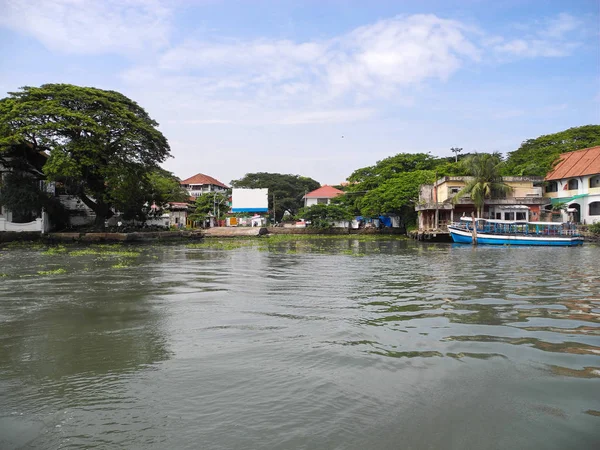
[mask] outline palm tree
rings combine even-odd
[[[481,217],[486,199],[503,197],[511,191],[511,187],[504,183],[500,173],[500,169],[503,163],[501,156],[497,153],[490,154],[486,153],[476,153],[463,161],[467,172],[473,177],[453,198],[453,202],[456,203],[460,197],[469,195],[473,202],[477,210],[477,217]]]

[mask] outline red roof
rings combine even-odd
[[[333,198],[339,195],[344,194],[344,192],[332,186],[324,185],[317,189],[306,194],[303,198]]]
[[[214,185],[222,187],[227,189],[229,187],[212,177],[208,176],[204,174],[199,173],[189,178],[182,181],[181,180],[181,184],[192,185]]]
[[[555,180],[576,177],[585,175],[600,174],[600,146],[599,146],[561,154],[559,162],[552,171],[547,174],[545,180]]]

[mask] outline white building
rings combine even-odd
[[[545,177],[546,183],[544,196],[551,201],[545,208],[549,209],[555,204],[565,204],[567,208],[562,212],[564,221],[571,220],[578,223],[589,224],[600,222],[600,146],[599,146],[562,154],[558,163],[550,173]]]
[[[344,194],[344,192],[332,186],[324,185],[317,189],[308,193],[303,197],[304,201],[304,206],[309,207],[318,204],[330,204],[332,199],[340,195]]]
[[[212,177],[199,173],[180,182],[182,187],[186,189],[191,197],[197,197],[206,193],[213,193],[226,192],[229,188],[229,187]]]

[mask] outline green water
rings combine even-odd
[[[523,248],[421,244],[404,240],[317,239],[216,241],[211,245],[57,247],[0,246],[0,449],[106,448],[110,449],[583,449],[600,447],[600,247],[589,245],[579,248]]]

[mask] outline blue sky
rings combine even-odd
[[[129,0],[0,0],[0,96],[24,85],[64,82],[120,91],[141,104],[160,125],[171,146],[173,157],[163,166],[183,179],[201,171],[228,183],[250,172],[264,171],[307,175],[324,184],[338,184],[355,170],[400,152],[422,152],[450,156],[450,147],[459,146],[468,151],[513,151],[526,139],[580,125],[600,123],[600,18],[597,0],[548,1],[536,0],[307,1]]]

